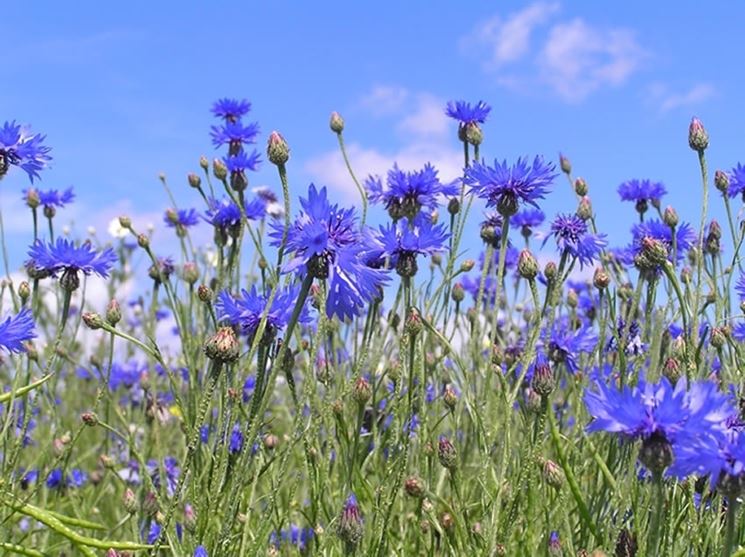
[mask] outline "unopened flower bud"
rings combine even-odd
[[[126,216],[120,216],[119,219],[119,223],[121,227],[128,230],[131,229],[132,224],[131,219],[130,217]]]
[[[92,312],[84,312],[82,315],[82,319],[87,327],[92,330],[100,329],[104,325],[104,321],[98,313]]]
[[[457,466],[457,452],[451,441],[443,436],[439,438],[438,447],[438,458],[442,466],[447,469],[453,471]]]
[[[419,311],[416,307],[410,307],[407,314],[406,318],[405,327],[406,331],[409,335],[413,337],[420,333],[423,328],[423,324],[421,315]]]
[[[360,406],[364,406],[369,401],[372,396],[372,388],[368,380],[363,377],[359,377],[355,382],[352,391],[353,398]]]
[[[458,214],[460,210],[460,203],[459,199],[454,197],[449,200],[448,205],[448,213],[453,216]]]
[[[205,171],[207,171],[209,167],[209,162],[207,158],[203,155],[201,155],[199,161],[199,166]]]
[[[461,267],[461,272],[465,272],[463,273],[469,272],[474,268],[475,264],[475,260],[471,259],[467,259],[462,262]]]
[[[27,206],[32,209],[36,209],[41,204],[40,197],[38,192],[35,188],[31,188],[26,191],[25,198]]]
[[[453,287],[451,292],[451,296],[452,300],[458,303],[462,302],[465,297],[465,291],[463,287],[460,283],[456,283]]]
[[[19,285],[18,290],[18,294],[20,298],[22,303],[25,303],[29,299],[31,292],[29,284],[27,281],[22,281]]]
[[[451,411],[455,409],[458,400],[458,396],[455,390],[452,385],[447,385],[444,390],[442,400],[443,398],[443,402]]]
[[[663,222],[671,228],[675,228],[679,222],[679,218],[677,213],[672,206],[667,206],[663,214]]]
[[[603,267],[596,267],[593,277],[593,284],[596,289],[602,290],[608,287],[610,283],[610,277],[607,272]]]
[[[270,162],[278,166],[284,165],[289,159],[289,154],[290,152],[288,144],[279,132],[273,131],[268,138],[267,155]]]
[[[542,475],[546,484],[557,490],[561,488],[564,482],[565,478],[563,471],[555,462],[547,458],[543,463],[542,468]]]
[[[116,299],[112,299],[107,306],[106,312],[105,314],[106,320],[110,325],[115,326],[121,320],[122,316],[120,305]]]
[[[582,220],[586,221],[591,219],[593,215],[592,206],[591,202],[589,197],[585,196],[580,199],[576,213]]]
[[[151,517],[155,516],[159,511],[159,506],[156,495],[152,492],[148,492],[145,496],[143,502],[143,511],[146,516]]]
[[[724,327],[714,327],[712,330],[711,337],[710,341],[712,346],[716,349],[721,349],[726,343],[728,330]]]
[[[197,290],[197,295],[199,300],[204,303],[211,303],[213,299],[214,295],[213,291],[205,284],[201,284]]]
[[[134,493],[130,488],[126,488],[123,494],[122,498],[122,502],[125,509],[129,514],[134,514],[137,510],[137,501],[136,497]]]
[[[137,235],[137,242],[140,247],[144,249],[148,248],[150,244],[150,241],[147,235],[143,233],[141,233]]]
[[[224,363],[231,363],[237,360],[240,354],[240,346],[233,327],[220,327],[213,336],[208,339],[204,346],[205,353],[207,357],[214,361]]]
[[[195,188],[195,189],[200,188],[201,184],[201,178],[197,175],[193,173],[189,173],[187,177],[188,183],[190,187]]]
[[[717,190],[724,194],[728,193],[730,180],[728,174],[720,170],[716,170],[714,177],[714,183]]]
[[[364,533],[364,527],[360,509],[354,494],[351,494],[347,500],[340,516],[337,529],[337,534],[341,540],[345,542],[348,546],[355,547],[362,540]]]
[[[200,276],[198,265],[194,262],[185,262],[182,268],[182,277],[184,281],[188,284],[192,285],[196,283]]]
[[[81,419],[85,425],[90,426],[88,427],[93,427],[98,425],[98,419],[97,415],[93,412],[88,411],[81,414]]]
[[[405,480],[404,487],[406,493],[410,496],[419,499],[424,495],[425,491],[425,487],[424,482],[420,477],[416,476],[410,476]]]
[[[264,447],[268,450],[274,450],[279,444],[280,440],[276,435],[272,434],[267,434],[263,439]]]
[[[544,268],[544,276],[548,282],[552,282],[556,280],[558,273],[558,269],[555,262],[549,261]]]
[[[574,188],[575,192],[578,196],[583,197],[587,195],[589,190],[587,183],[583,178],[580,177],[575,180],[574,184]]]
[[[197,522],[197,517],[192,505],[187,503],[184,507],[184,525],[187,531],[191,533],[196,532]]]
[[[339,134],[343,132],[344,126],[344,120],[338,112],[335,111],[331,113],[330,120],[330,127],[333,132]]]
[[[544,397],[548,396],[554,389],[556,385],[556,380],[553,371],[549,362],[545,361],[538,361],[534,367],[533,376],[531,382],[531,388],[538,394]]]
[[[572,168],[571,163],[567,157],[560,153],[559,155],[560,167],[562,171],[563,172],[568,175],[571,174]]]
[[[689,146],[694,150],[701,153],[709,146],[709,137],[702,123],[698,118],[694,117],[691,121],[689,128]]]
[[[521,277],[530,281],[534,280],[538,273],[539,269],[537,261],[530,251],[527,249],[523,249],[520,253],[518,260],[518,271]]]

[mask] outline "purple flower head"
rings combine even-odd
[[[110,248],[97,252],[88,240],[77,247],[73,242],[63,238],[58,238],[54,244],[44,242],[37,240],[30,248],[28,252],[29,260],[26,267],[38,273],[45,273],[50,276],[56,276],[60,273],[71,278],[77,278],[77,274],[80,270],[86,275],[96,274],[106,279],[112,266],[117,260],[117,254]]]
[[[740,195],[745,196],[745,166],[739,163],[736,166],[732,168],[728,175],[729,179],[729,184],[727,194],[731,199]]]
[[[589,234],[587,223],[581,218],[575,214],[559,214],[551,224],[551,231],[562,254],[567,253],[578,260],[581,267],[592,264],[602,250],[607,244],[604,234]],[[548,236],[544,242],[548,240]]]
[[[8,315],[0,324],[0,347],[11,353],[21,353],[26,351],[24,343],[31,340],[36,337],[35,330],[35,324],[31,312],[28,308],[24,308],[16,315]]]
[[[507,216],[512,216],[517,212],[521,205],[529,205],[537,208],[537,201],[545,197],[553,180],[556,176],[554,164],[545,162],[541,157],[535,157],[531,165],[527,159],[519,158],[514,165],[509,166],[505,160],[501,163],[495,160],[493,168],[482,162],[477,162],[466,169],[464,181],[471,191],[481,198],[486,200],[489,207],[496,207],[500,214]]]
[[[285,251],[294,255],[283,267],[282,272],[296,272],[303,277],[308,273],[317,278],[328,281],[329,286],[326,307],[327,316],[336,315],[343,320],[359,314],[369,302],[378,297],[380,287],[388,280],[385,272],[370,265],[376,261],[376,255],[383,250],[374,234],[366,230],[361,231],[357,222],[354,209],[343,209],[329,203],[325,186],[320,191],[311,183],[308,192],[308,197],[300,199],[302,210],[288,231]],[[283,224],[272,222],[270,235],[273,245],[280,246],[284,232]]]
[[[647,179],[640,180],[636,179],[632,179],[621,184],[618,188],[618,193],[621,200],[634,202],[647,201],[647,202],[658,201],[667,193],[665,186],[660,182],[653,182]]]
[[[231,325],[236,326],[251,339],[256,334],[268,301],[268,296],[259,293],[254,284],[250,291],[242,290],[240,296],[233,297],[225,290],[218,295],[216,306],[219,318],[228,321]],[[266,329],[264,335],[269,340],[273,339],[275,334],[285,328],[289,321],[299,294],[299,286],[290,286],[277,292],[267,315]],[[299,319],[301,323],[308,323],[310,319],[306,306],[304,306]]]
[[[32,182],[39,177],[39,172],[46,167],[51,159],[49,155],[51,148],[42,144],[46,136],[31,133],[30,129],[15,123],[15,121],[6,122],[0,128],[0,177],[6,174],[11,166],[17,166],[26,172]]]
[[[245,115],[251,110],[251,103],[244,99],[221,98],[214,102],[211,111],[216,117],[222,118],[227,122],[233,122]]]
[[[227,144],[237,153],[243,144],[254,144],[259,133],[259,127],[258,123],[252,123],[245,125],[239,121],[232,122],[228,121],[223,126],[212,126],[211,133],[213,145],[217,147]]]
[[[411,221],[405,217],[395,223],[389,223],[385,226],[380,227],[380,239],[382,243],[384,253],[401,276],[413,277],[417,272],[416,256],[421,255],[431,255],[445,249],[445,243],[449,236],[443,225],[433,225],[431,219],[423,215]]]
[[[427,163],[422,170],[409,172],[401,171],[396,164],[388,173],[385,187],[380,178],[371,176],[366,180],[365,184],[370,201],[374,203],[382,203],[394,220],[403,217],[413,218],[423,209],[433,210],[437,207],[439,199],[444,196],[453,196],[458,194],[459,189],[456,183],[442,184],[439,179],[437,171],[431,164]]]
[[[254,172],[257,171],[261,162],[261,157],[257,150],[254,149],[250,154],[242,150],[235,155],[223,158],[223,161],[227,169],[231,174],[233,173],[244,174],[246,170]]]
[[[460,125],[464,125],[476,123],[484,123],[492,108],[482,100],[473,105],[464,101],[449,101],[446,106],[445,113],[448,117],[452,118],[460,122]]]
[[[196,209],[191,208],[189,209],[167,209],[164,215],[164,223],[171,228],[188,228],[196,225],[199,221],[199,216]]]

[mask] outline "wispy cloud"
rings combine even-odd
[[[689,89],[682,91],[673,91],[666,85],[662,83],[655,83],[650,86],[649,91],[649,99],[654,105],[658,106],[661,112],[666,112],[680,108],[698,105],[716,96],[716,89],[711,83],[699,83],[692,85]]]
[[[487,57],[483,64],[485,71],[494,75],[496,82],[505,87],[524,91],[546,89],[566,102],[577,103],[602,88],[622,85],[640,69],[647,55],[632,30],[615,27],[606,28],[594,25],[581,18],[560,20],[558,3],[537,2],[506,17],[497,16],[477,27],[460,42],[470,54],[486,49]]]
[[[377,107],[378,111],[370,111],[374,116],[387,118],[395,122],[394,129],[400,144],[400,148],[384,149],[375,146],[352,143],[346,147],[357,178],[363,180],[370,175],[383,175],[396,163],[404,170],[420,169],[426,162],[431,162],[439,171],[442,180],[452,180],[461,174],[462,151],[454,148],[448,138],[448,131],[454,133],[455,128],[444,114],[445,101],[427,92],[412,92],[402,87],[386,85],[374,87],[360,102],[369,108]],[[332,188],[346,197],[348,201],[356,201],[358,193],[338,150],[331,150],[311,158],[304,163],[304,170],[312,179]]]

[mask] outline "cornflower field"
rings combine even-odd
[[[185,181],[161,181],[170,202],[159,225],[173,241],[161,244],[125,214],[112,222],[107,236],[75,235],[57,224],[76,196],[72,189],[43,189],[45,171],[56,152],[43,133],[10,119],[0,129],[0,186],[24,201],[28,226],[24,260],[12,260],[3,241],[0,424],[0,548],[6,556],[184,555],[193,557],[314,555],[661,556],[745,555],[745,516],[740,508],[745,486],[745,439],[742,382],[745,287],[740,251],[745,235],[737,210],[745,189],[745,166],[713,171],[706,165],[710,139],[700,119],[692,118],[687,137],[700,206],[700,221],[681,221],[662,182],[632,178],[616,188],[630,234],[614,245],[595,218],[589,188],[564,155],[500,160],[490,154],[488,127],[492,109],[486,102],[451,101],[443,108],[462,147],[461,177],[443,181],[436,167],[392,168],[383,176],[359,176],[345,146],[345,121],[334,112],[324,133],[334,135],[360,200],[351,206],[337,201],[324,185],[293,183],[293,151],[278,131],[262,137],[247,100],[224,98],[213,103],[214,124],[204,137],[217,151],[214,160],[199,156]],[[556,214],[544,197],[559,188],[576,203],[576,211]],[[261,164],[277,170],[273,187],[254,188],[250,176]],[[85,295],[97,283],[109,303],[98,307]],[[724,227],[707,215],[716,203],[728,216]],[[202,228],[214,239],[203,248],[192,237]],[[383,224],[369,224],[375,211]]]

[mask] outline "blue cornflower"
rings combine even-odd
[[[227,144],[237,152],[243,144],[254,144],[259,133],[259,127],[258,123],[252,123],[245,125],[239,121],[234,122],[227,122],[221,126],[212,126],[211,134],[213,145],[217,147]]]
[[[27,308],[23,308],[17,315],[8,315],[0,324],[0,347],[11,353],[21,353],[26,351],[24,343],[36,337],[35,330],[35,325],[31,311]]]
[[[189,209],[167,209],[164,215],[164,221],[167,226],[171,228],[188,228],[196,225],[199,221],[199,215],[195,209],[191,208]]]
[[[37,203],[43,206],[47,213],[51,212],[53,217],[55,208],[62,208],[67,204],[74,200],[75,196],[72,186],[62,192],[53,189],[44,191],[33,189],[23,190],[24,198],[29,204],[34,196],[37,198]]]
[[[220,117],[229,122],[236,121],[248,113],[251,109],[251,103],[244,99],[238,99],[222,98],[214,102],[211,111],[216,117]]]
[[[219,200],[212,198],[208,201],[209,208],[205,214],[205,219],[216,228],[227,234],[231,229],[235,229],[239,226],[241,219],[241,212],[239,206],[232,202],[229,198],[226,197]],[[256,198],[245,203],[245,209],[246,215],[249,220],[256,220],[262,218],[266,213],[266,205],[261,198]]]
[[[745,300],[745,274],[740,274],[736,282],[735,286],[735,290],[741,302]]]
[[[689,387],[685,379],[679,380],[675,387],[664,377],[656,385],[642,380],[636,387],[625,386],[621,389],[601,382],[596,382],[596,390],[586,390],[584,398],[586,408],[593,419],[587,427],[588,431],[606,431],[620,434],[632,438],[642,438],[645,444],[640,454],[641,463],[655,472],[660,472],[672,462],[672,450],[679,438],[684,446],[685,440],[722,428],[726,419],[734,414],[729,398],[718,390],[712,381],[696,381]]]
[[[108,278],[108,273],[113,263],[117,261],[117,255],[110,247],[98,253],[88,241],[77,247],[73,242],[59,237],[54,244],[37,241],[30,248],[28,252],[30,260],[26,266],[38,273],[45,273],[50,276],[56,276],[61,272],[63,276],[72,280],[73,285],[77,288],[78,272],[81,271],[86,275],[96,274],[104,278]]]
[[[727,193],[730,198],[733,198],[739,195],[745,196],[745,168],[742,164],[738,163],[736,167],[733,167],[728,175],[729,179],[729,184]]]
[[[196,547],[194,552],[193,557],[208,557],[208,553],[206,549],[203,545],[200,545]]]
[[[244,403],[247,403],[252,397],[256,387],[256,377],[252,374],[246,377],[243,387],[243,392],[242,399]]]
[[[429,218],[422,216],[410,222],[407,218],[402,219],[395,223],[388,223],[386,227],[380,226],[381,240],[385,256],[389,258],[391,264],[402,277],[413,277],[416,273],[418,268],[416,260],[417,255],[431,255],[445,249],[445,243],[449,236],[445,229],[442,225],[434,225]]]
[[[619,185],[618,193],[622,201],[630,201],[636,203],[636,208],[638,212],[643,214],[647,209],[649,202],[654,206],[658,206],[661,199],[667,192],[665,186],[660,182],[653,182],[647,179],[639,180],[634,178]]]
[[[121,385],[128,389],[139,383],[142,377],[147,371],[147,365],[139,363],[135,360],[130,360],[124,363],[113,362],[109,376],[109,390],[116,391]]]
[[[589,327],[584,327],[574,330],[570,327],[568,321],[559,324],[555,327],[546,343],[549,355],[552,360],[557,363],[564,363],[568,371],[573,374],[577,373],[579,366],[577,360],[581,353],[592,353],[596,346],[598,341],[598,335]]]
[[[268,301],[268,296],[258,292],[255,285],[248,291],[243,289],[240,296],[234,297],[226,291],[220,293],[216,302],[216,308],[220,319],[225,319],[232,325],[236,326],[251,339],[257,331]],[[271,341],[276,333],[282,330],[288,324],[299,294],[299,286],[290,286],[277,292],[268,313],[264,338]],[[306,307],[304,306],[298,321],[305,324],[311,320]]]
[[[0,178],[6,174],[10,166],[17,166],[26,172],[32,182],[39,177],[39,172],[46,167],[51,158],[48,154],[51,148],[42,144],[46,136],[39,134],[32,134],[28,128],[15,123],[15,121],[6,122],[0,128]]]
[[[537,208],[537,200],[543,199],[548,192],[550,184],[557,175],[553,163],[547,163],[540,157],[535,157],[531,165],[527,159],[519,158],[515,164],[510,167],[506,161],[499,163],[496,159],[493,168],[482,162],[477,162],[466,169],[464,181],[476,195],[487,201],[487,206],[494,207],[504,216],[512,216],[517,212],[521,204],[526,204]]]
[[[61,469],[57,468],[50,471],[46,479],[46,488],[53,489],[62,485],[63,475]]]
[[[369,176],[365,183],[369,198],[372,203],[383,203],[393,220],[403,217],[413,218],[423,209],[434,210],[437,206],[439,198],[443,196],[453,196],[459,194],[459,189],[456,183],[443,184],[439,181],[437,170],[428,162],[421,171],[403,172],[396,164],[387,174],[386,185],[384,186],[380,177],[376,176]]]
[[[684,478],[692,474],[696,474],[702,477],[709,476],[711,480],[711,489],[717,488],[717,483],[724,481],[729,478],[736,479],[742,478],[745,473],[745,438],[740,427],[729,427],[725,426],[722,430],[716,429],[711,432],[700,432],[696,435],[682,437],[675,448],[675,460],[670,469],[670,474],[680,478]]]
[[[638,321],[633,321],[626,327],[625,321],[619,317],[615,335],[611,331],[606,350],[612,352],[616,351],[618,343],[617,338],[620,340],[625,338],[626,342],[625,354],[631,356],[637,356],[643,354],[647,349],[647,345],[642,341],[641,334],[641,328]]]
[[[343,209],[329,203],[325,186],[320,191],[311,183],[308,192],[308,199],[300,198],[302,210],[287,232],[286,252],[294,254],[293,258],[284,265],[282,272],[295,272],[304,277],[307,273],[315,278],[326,279],[329,285],[326,306],[327,316],[336,315],[343,320],[359,314],[368,304],[379,296],[380,288],[388,280],[385,271],[371,267],[378,253],[382,251],[374,235],[366,229],[361,232],[353,209]],[[284,228],[280,223],[270,223],[272,245],[281,246]]]
[[[510,222],[510,226],[521,230],[522,235],[525,237],[529,237],[532,233],[532,229],[541,225],[545,220],[545,215],[541,210],[536,208],[526,207],[511,217]]]
[[[151,545],[156,543],[160,537],[162,528],[156,521],[152,521],[149,528],[146,539],[147,543]]]
[[[459,121],[462,126],[475,123],[484,123],[492,108],[483,101],[480,101],[473,106],[465,101],[449,101],[446,106],[445,112],[447,116]]]
[[[581,267],[592,264],[595,259],[607,244],[604,234],[589,234],[587,222],[575,214],[559,214],[551,224],[551,231],[562,254],[567,253],[578,260]],[[548,240],[548,236],[544,242]]]
[[[229,172],[243,174],[246,170],[254,172],[258,170],[261,159],[259,152],[254,149],[250,154],[243,150],[235,155],[223,158],[223,161]]]
[[[229,452],[234,455],[240,453],[243,447],[244,439],[240,426],[237,422],[233,428],[230,435],[229,442]]]

